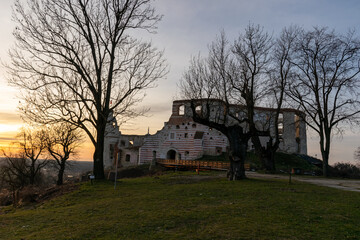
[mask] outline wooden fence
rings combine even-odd
[[[198,169],[219,170],[227,170],[231,167],[229,162],[207,161],[187,160],[182,160],[164,159],[159,159],[155,162],[160,165],[165,167],[176,168]]]

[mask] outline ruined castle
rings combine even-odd
[[[118,159],[118,166],[124,167],[142,164],[149,163],[154,159],[172,159],[193,160],[201,157],[205,155],[219,155],[226,151],[228,144],[226,136],[216,130],[204,125],[194,122],[191,117],[191,109],[189,100],[179,100],[173,102],[172,111],[169,121],[164,124],[163,128],[154,134],[138,135],[122,135],[114,117],[106,128],[104,159],[104,166],[109,169],[115,167],[115,159]],[[263,128],[268,130],[271,136],[274,134],[274,129],[278,128],[281,142],[279,147],[279,151],[291,153],[307,154],[306,131],[305,123],[300,116],[304,113],[294,109],[282,109],[277,126],[274,123],[271,116],[275,114],[275,109],[269,108],[255,108],[255,120],[258,128]],[[231,110],[239,117],[244,116],[243,107],[239,105],[233,105]],[[261,142],[265,146],[268,141],[269,137],[261,137]],[[252,150],[253,148],[251,141],[249,141],[248,150]],[[214,105],[221,102],[217,100],[214,100]]]

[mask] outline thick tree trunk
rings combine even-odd
[[[104,139],[105,133],[106,121],[102,120],[102,118],[99,118],[97,133],[97,140],[93,157],[94,164],[93,167],[93,172],[95,176],[96,179],[103,179],[105,178],[104,169],[103,152],[104,154]]]
[[[269,141],[266,148],[261,145],[261,142],[259,136],[255,135],[251,137],[251,138],[255,148],[255,152],[259,159],[261,163],[263,168],[267,171],[271,172],[275,172],[276,168],[275,167],[275,153],[277,149],[277,147],[273,146],[272,141],[272,140]]]
[[[241,180],[246,178],[245,172],[244,161],[245,160],[235,158],[237,160],[233,160],[235,159],[231,157],[230,158],[230,164],[229,177],[228,175],[229,180]]]
[[[322,156],[323,164],[323,176],[325,177],[329,177],[329,162],[328,164],[330,150],[331,136],[331,130],[330,130],[326,128],[324,136],[321,136],[320,139],[320,147]]]
[[[265,166],[266,170],[271,172],[275,172],[276,169],[275,164],[275,153],[277,150],[278,149],[277,144],[273,145],[273,144],[271,137],[268,143],[267,142],[267,147],[266,147],[264,155],[265,155],[265,160],[264,158]]]
[[[30,168],[29,183],[30,185],[34,185],[35,183],[35,176],[36,178],[35,174],[36,176],[35,169],[35,163],[32,159],[31,162],[32,160]]]
[[[329,156],[328,152],[324,151],[322,152],[323,168],[323,176],[325,177],[329,177],[328,160]]]
[[[65,169],[65,163],[64,163],[60,165],[60,168],[58,174],[57,185],[59,186],[63,184],[63,177]]]
[[[247,138],[243,134],[243,129],[239,126],[233,126],[228,128],[228,136],[230,151],[230,157],[229,155],[230,161],[229,180],[239,180],[244,179],[246,178],[245,171],[244,163],[245,163],[247,151]]]

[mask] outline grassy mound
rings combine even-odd
[[[199,176],[189,172],[181,172],[152,177],[146,177],[120,180],[115,191],[113,183],[106,181],[95,181],[94,186],[83,182],[78,190],[47,202],[31,210],[17,209],[10,213],[0,215],[0,239],[358,239],[360,232],[358,225],[360,217],[360,208],[356,207],[360,201],[360,193],[348,192],[296,182],[290,185],[286,181],[276,180],[248,180],[232,182],[227,181],[223,175],[219,177],[213,174],[203,173]]]
[[[293,168],[298,168],[305,172],[312,173],[316,173],[321,170],[321,169],[305,160],[305,159],[295,154],[289,154],[281,152],[277,152],[275,155],[276,170],[279,172],[287,172]],[[245,162],[246,164],[250,164],[251,169],[261,169],[261,163],[257,156],[252,152],[247,152],[247,158]],[[229,161],[225,153],[218,156],[210,156],[206,155],[196,160],[207,161]]]

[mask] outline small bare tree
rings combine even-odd
[[[67,164],[67,160],[72,156],[76,156],[77,150],[82,141],[82,136],[78,130],[74,128],[72,124],[58,124],[48,128],[46,131],[47,137],[46,146],[47,150],[54,160],[55,160],[58,171],[57,185],[63,185],[63,177],[65,169]]]
[[[41,169],[45,167],[48,163],[47,159],[45,158],[46,152],[46,142],[47,138],[45,130],[39,129],[41,130],[36,130],[29,128],[23,128],[19,134],[17,135],[18,141],[13,143],[15,147],[17,147],[20,155],[19,159],[23,159],[25,166],[26,171],[25,175],[28,179],[30,185],[34,185],[38,176],[40,175]],[[11,157],[7,156],[8,160]],[[40,159],[42,157],[45,159]]]
[[[164,61],[162,52],[153,47],[151,43],[143,42],[133,38],[130,34],[137,30],[145,30],[149,32],[154,32],[156,23],[161,20],[161,16],[156,14],[149,0],[97,0],[89,1],[77,0],[73,1],[65,0],[36,0],[24,2],[20,0],[16,0],[14,6],[14,18],[17,25],[14,32],[16,46],[10,51],[11,63],[8,67],[10,78],[8,82],[24,90],[24,101],[20,108],[24,118],[29,121],[33,121],[43,124],[52,124],[60,122],[67,122],[84,130],[95,147],[93,158],[94,162],[94,173],[97,178],[104,178],[103,156],[105,128],[110,112],[120,120],[135,117],[144,113],[133,108],[144,98],[140,91],[154,86],[156,80],[163,77],[167,72],[167,67]]]
[[[289,96],[307,116],[305,120],[308,126],[316,132],[320,139],[320,147],[323,163],[323,175],[328,177],[328,165],[332,136],[341,132],[345,124],[351,124],[358,123],[360,111],[360,103],[359,98],[360,84],[359,77],[360,43],[359,39],[354,36],[354,32],[350,32],[345,36],[338,34],[323,27],[321,28],[316,27],[310,31],[302,30],[298,38],[295,54],[292,58],[292,63],[295,67],[296,77],[288,89]]]
[[[18,192],[27,185],[33,185],[40,184],[42,175],[41,174],[42,169],[49,163],[46,159],[39,159],[45,156],[46,152],[46,145],[47,137],[45,131],[41,129],[40,130],[36,130],[29,128],[22,128],[21,132],[17,135],[18,141],[14,142],[8,150],[1,149],[2,155],[5,156],[5,161],[0,168],[0,183],[12,192],[14,205],[15,203],[16,205]]]
[[[12,194],[13,204],[16,205],[18,201],[18,194],[20,190],[30,183],[27,177],[27,171],[28,171],[26,163],[26,159],[19,156],[15,156],[10,155],[10,151],[7,151],[6,157],[4,163],[0,167],[0,188],[9,190]],[[6,152],[2,149],[3,155]]]

